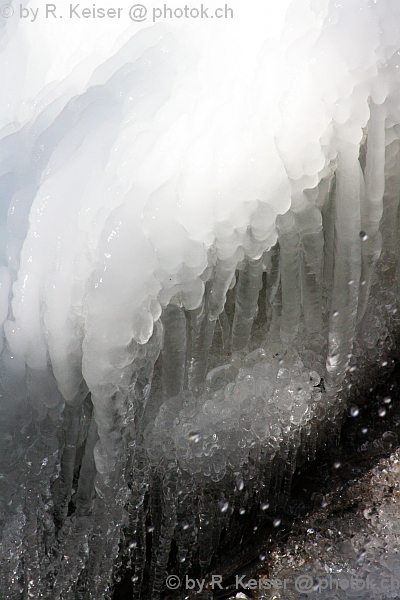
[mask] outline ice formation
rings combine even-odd
[[[285,492],[297,463],[310,455],[339,422],[346,392],[367,368],[388,363],[398,322],[398,214],[400,174],[400,5],[394,0],[290,0],[231,4],[225,19],[166,19],[125,30],[127,23],[76,19],[40,20],[45,5],[20,4],[15,10],[42,9],[35,24],[23,18],[2,19],[1,74],[7,85],[2,97],[0,262],[1,386],[1,549],[0,586],[4,598],[107,598],[120,568],[132,568],[136,596],[140,596],[147,549],[151,544],[150,593],[153,599],[161,594],[172,544],[182,573],[195,563],[207,569],[222,530],[240,507],[259,502],[261,508]]]

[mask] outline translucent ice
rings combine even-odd
[[[318,443],[333,433],[343,411],[346,390],[377,364],[388,368],[398,325],[400,137],[400,7],[392,0],[347,0],[340,5],[330,0],[255,1],[245,5],[234,0],[223,19],[158,18],[157,4],[148,4],[148,23],[128,26],[129,16],[111,21],[79,18],[68,6],[63,19],[47,15],[45,4],[21,4],[2,25],[1,73],[7,89],[2,98],[0,249],[1,442],[1,475],[8,483],[1,493],[3,561],[0,584],[10,598],[44,596],[106,598],[111,592],[113,574],[128,563],[135,574],[135,594],[140,594],[148,543],[153,557],[149,570],[154,599],[161,592],[173,539],[183,573],[195,559],[205,569],[231,516],[255,502],[262,507],[286,494],[296,464],[313,456]]]

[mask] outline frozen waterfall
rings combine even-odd
[[[124,569],[133,572],[134,598],[144,598],[143,578],[152,600],[160,597],[168,571],[184,575],[194,564],[206,572],[223,532],[249,506],[259,506],[259,514],[285,500],[295,468],[336,435],[351,387],[390,367],[399,330],[400,274],[399,206],[400,178],[400,4],[395,0],[236,0],[204,11],[204,4],[146,4],[147,17],[136,23],[134,10],[96,5],[49,5],[37,0],[0,6],[0,69],[2,85],[0,119],[0,597],[5,600],[29,598],[99,600],[112,597],[113,583]]]

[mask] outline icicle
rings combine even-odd
[[[282,341],[286,344],[290,344],[297,333],[300,318],[301,306],[300,271],[299,270],[299,249],[300,239],[295,227],[295,220],[293,212],[289,211],[284,215],[277,217],[277,226],[279,234],[280,256],[281,283],[282,287],[282,305],[281,326],[280,333]]]
[[[94,482],[96,471],[94,459],[94,448],[98,439],[97,426],[93,415],[92,413],[88,434],[85,445],[85,449],[80,470],[76,498],[76,511],[78,516],[86,516],[91,510],[94,497]]]
[[[172,468],[165,473],[162,485],[163,493],[163,506],[161,522],[160,535],[154,555],[154,574],[152,595],[152,599],[157,600],[160,596],[164,582],[173,535],[177,522],[177,500],[180,483],[179,471],[174,464]]]
[[[185,378],[186,354],[186,329],[187,325],[184,310],[175,304],[171,304],[164,309],[162,319],[164,330],[164,344],[162,352],[162,384],[164,396],[168,398],[179,394],[183,389]]]
[[[114,506],[111,506],[97,496],[93,514],[93,531],[87,564],[88,598],[108,598],[111,591],[112,581],[112,574],[114,570],[114,565],[118,555],[123,513],[121,507],[114,501]]]
[[[219,544],[240,541],[239,510],[261,500],[261,514],[269,502],[286,500],[295,466],[313,456],[327,430],[332,435],[343,411],[342,387],[349,361],[366,370],[383,356],[382,346],[397,336],[400,288],[399,163],[399,2],[387,0],[344,2],[340,10],[327,0],[283,0],[255,21],[248,10],[230,21],[216,31],[194,22],[190,36],[167,19],[121,40],[119,25],[92,54],[97,38],[85,40],[85,59],[78,69],[80,33],[75,31],[68,78],[64,79],[65,49],[56,35],[37,45],[12,18],[4,39],[5,57],[20,56],[18,70],[3,62],[8,104],[0,141],[0,266],[0,297],[0,427],[0,527],[1,531],[0,592],[8,598],[110,599],[122,566],[134,569],[134,597],[160,597],[168,565],[177,558],[174,569],[182,578],[192,557],[194,572],[207,571]],[[32,44],[35,59],[49,46],[48,61],[25,78],[24,61]],[[82,406],[75,394],[84,376],[91,391]],[[71,32],[75,26],[64,18],[62,31]],[[264,306],[263,270],[267,270]],[[240,60],[231,60],[239,48]]]
[[[324,242],[323,237],[321,213],[317,207],[312,207],[295,215],[296,226],[300,236],[301,248],[301,280],[302,306],[305,325],[309,333],[321,332],[322,324],[321,285],[322,275],[323,253]]]
[[[234,317],[232,329],[232,352],[243,350],[247,347],[250,338],[252,326],[258,310],[258,298],[260,290],[262,286],[263,262],[262,257],[257,260],[246,260],[245,268],[240,271],[237,286],[237,292]]]
[[[364,315],[366,310],[376,262],[380,256],[382,244],[382,237],[379,227],[383,212],[383,198],[385,186],[385,107],[381,105],[376,105],[371,99],[370,104],[370,117],[368,128],[366,159],[364,178],[365,178],[365,195],[362,195],[361,210],[361,227],[360,234],[362,242],[362,264],[360,294],[357,320],[360,321]]]
[[[400,144],[398,139],[396,139],[386,147],[386,157],[385,170],[386,176],[384,200],[384,209],[380,227],[383,238],[383,246],[382,253],[389,257],[394,261],[398,252],[399,242],[398,217],[400,181]]]
[[[208,361],[208,354],[211,347],[215,329],[216,319],[210,319],[208,315],[208,306],[210,290],[210,282],[206,286],[206,291],[205,296],[199,309],[192,311],[190,323],[190,334],[191,346],[188,370],[188,386],[190,390],[196,393],[202,389],[207,371]]]
[[[158,322],[154,328],[152,336],[148,343],[137,348],[131,365],[126,368],[120,384],[127,389],[116,392],[110,399],[106,395],[93,398],[94,411],[99,437],[94,450],[97,473],[95,477],[96,496],[93,511],[93,540],[87,566],[89,586],[94,598],[107,596],[115,561],[118,557],[121,529],[127,518],[125,511],[130,496],[134,499],[135,494],[131,493],[127,484],[129,464],[127,457],[127,449],[134,447],[139,438],[140,420],[149,395],[155,364],[159,354],[162,336],[162,326]],[[136,496],[137,500],[142,499],[143,489]]]
[[[358,157],[358,146],[347,145],[339,152],[337,173],[335,207],[335,228],[334,273],[331,306],[329,321],[329,344],[327,362],[327,389],[330,394],[334,394],[340,389],[351,355],[355,333],[359,284],[361,271],[360,210],[360,179],[362,175]]]
[[[145,568],[147,544],[146,535],[146,516],[145,497],[148,492],[150,479],[150,469],[146,460],[146,455],[143,446],[138,446],[132,456],[131,467],[131,482],[130,486],[131,492],[128,505],[129,520],[129,524],[127,528],[127,534],[129,541],[128,549],[133,559],[131,562],[131,570],[134,574],[133,584],[133,598],[139,597]]]
[[[190,348],[188,366],[188,388],[196,393],[202,389],[208,366],[208,356],[213,340],[217,320],[223,312],[227,294],[233,279],[238,257],[236,255],[229,260],[225,261],[218,261],[214,276],[212,282],[207,282],[205,293],[201,306],[197,309],[191,312],[189,338],[190,336]],[[228,335],[226,319],[222,315],[220,323],[223,328],[223,343],[226,343],[227,333]]]
[[[163,394],[156,391],[152,398],[151,405],[147,405],[151,394],[154,372],[154,368],[160,354],[163,343],[164,329],[160,320],[154,323],[153,335],[146,346],[146,353],[143,359],[135,359],[133,364],[130,389],[133,388],[133,402],[131,420],[135,420],[135,427],[136,435],[141,435],[151,415],[156,413],[163,399]]]
[[[63,433],[65,442],[61,458],[61,469],[59,481],[56,505],[57,518],[61,523],[66,516],[71,494],[75,464],[76,450],[79,434],[79,428],[81,416],[81,406],[71,406],[66,404],[64,411]]]
[[[210,565],[214,551],[220,536],[220,530],[221,510],[226,511],[229,505],[224,501],[219,502],[213,493],[205,489],[199,500],[199,531],[198,535],[199,551],[199,563],[204,571]]]
[[[24,456],[29,466],[26,475],[25,484],[26,488],[24,510],[25,514],[22,550],[23,550],[24,588],[23,597],[34,597],[42,593],[44,595],[49,592],[48,587],[49,582],[46,578],[47,567],[45,558],[51,556],[51,552],[55,542],[55,527],[52,519],[50,477],[54,475],[55,460],[57,449],[59,432],[58,428],[61,424],[60,407],[54,407],[55,414],[51,416],[51,409],[47,411],[45,418],[30,431],[31,443]]]
[[[219,317],[219,325],[220,323],[222,342],[223,348],[226,352],[228,349],[228,347],[230,335],[230,329],[229,320],[228,318],[225,310],[223,310]]]
[[[269,334],[272,339],[279,339],[280,335],[280,325],[282,309],[282,292],[281,285],[280,262],[279,258],[280,252],[279,244],[276,244],[270,251],[271,256],[269,268],[267,272],[266,304],[267,318],[270,323]]]
[[[222,312],[224,308],[227,293],[235,273],[236,266],[239,261],[238,252],[234,257],[226,261],[220,260],[218,261],[209,295],[208,304],[209,318],[213,320],[217,319]]]
[[[400,185],[400,143],[397,138],[386,147],[386,161],[385,168],[386,178],[385,193],[383,201],[384,208],[380,228],[383,237],[382,258],[385,262],[384,269],[386,270],[389,277],[393,274],[397,282],[397,287],[396,294],[398,299],[400,296],[400,209],[399,211],[400,199],[399,193]],[[393,311],[399,310],[398,302],[391,307]]]
[[[191,565],[191,561],[197,550],[197,503],[193,502],[193,499],[196,495],[196,489],[195,482],[193,477],[183,472],[182,475],[182,487],[178,494],[179,502],[177,516],[177,527],[174,535],[178,549],[178,556],[179,570],[181,578],[187,572]]]
[[[134,573],[133,598],[139,598],[142,586],[146,562],[146,516],[143,504],[144,498],[144,492],[140,499],[140,503],[136,508],[136,514],[134,534],[135,535],[133,544],[134,546],[134,559],[132,571]]]
[[[92,531],[92,521],[90,517],[85,517],[77,518],[73,517],[67,519],[63,528],[59,532],[56,546],[53,549],[53,554],[58,557],[58,563],[53,561],[50,571],[53,580],[52,589],[52,596],[59,598],[64,597],[68,600],[74,600],[78,597],[77,590],[80,579],[85,572],[85,568],[89,550],[89,544]]]
[[[150,570],[150,580],[153,580],[156,567],[156,557],[154,549],[159,547],[159,542],[161,533],[163,502],[162,476],[158,469],[152,469],[150,472],[150,484],[149,488],[150,492],[149,501],[149,515],[151,522],[152,529],[151,536],[152,552]]]
[[[332,178],[332,182],[329,188],[327,199],[322,209],[322,210],[324,245],[323,266],[323,279],[327,290],[331,290],[333,282],[334,258],[335,222],[335,210],[336,188],[336,173]]]

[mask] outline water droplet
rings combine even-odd
[[[129,549],[135,549],[137,547],[137,543],[136,541],[132,541],[129,545]]]
[[[246,512],[245,508],[240,508],[239,510],[239,514],[242,515],[244,515]]]
[[[132,582],[134,583],[138,581],[139,579],[140,578],[136,575],[134,575],[131,579]]]
[[[267,502],[262,502],[260,508],[261,506],[261,510],[265,511],[266,510],[269,508],[269,503]]]
[[[362,434],[366,435],[368,432],[368,428],[364,427],[363,429],[362,427],[362,431],[361,429]]]
[[[364,550],[363,552],[361,552],[357,559],[359,563],[360,563],[364,562],[365,558],[366,558],[367,554]]]
[[[359,414],[359,408],[356,406],[352,406],[350,409],[350,413],[351,417],[357,417]]]
[[[339,311],[335,311],[337,310],[333,311],[332,315],[335,319],[336,318],[339,316]]]
[[[195,443],[198,443],[201,439],[201,435],[197,432],[191,432],[188,437],[189,441],[191,441]]]
[[[186,521],[185,520],[182,524],[182,529],[185,531],[189,529],[189,523]]]
[[[155,529],[154,526],[148,526],[147,528],[147,532],[150,533],[152,533],[154,530]]]
[[[273,522],[273,526],[275,527],[279,527],[281,524],[281,520],[280,518],[276,518]]]
[[[388,361],[387,360],[383,360],[381,363],[382,366],[384,367],[388,365]]]
[[[385,417],[386,415],[386,408],[384,407],[380,407],[378,411],[379,418],[380,417]]]
[[[349,286],[354,284],[354,279],[353,281],[352,279],[348,281],[348,284]]]
[[[386,396],[385,398],[384,396],[383,402],[386,404],[390,404],[391,402],[391,398],[390,396]]]
[[[243,479],[239,479],[237,482],[236,486],[237,486],[238,491],[243,491],[244,487],[244,483]]]
[[[229,503],[225,501],[221,501],[219,504],[221,513],[226,513],[229,507]]]
[[[368,236],[366,232],[364,231],[360,231],[359,235],[362,241],[366,241],[368,238]]]
[[[259,555],[260,560],[263,561],[266,559],[266,554],[262,553]]]
[[[335,469],[339,469],[341,465],[340,461],[335,461],[333,465],[333,466]]]

